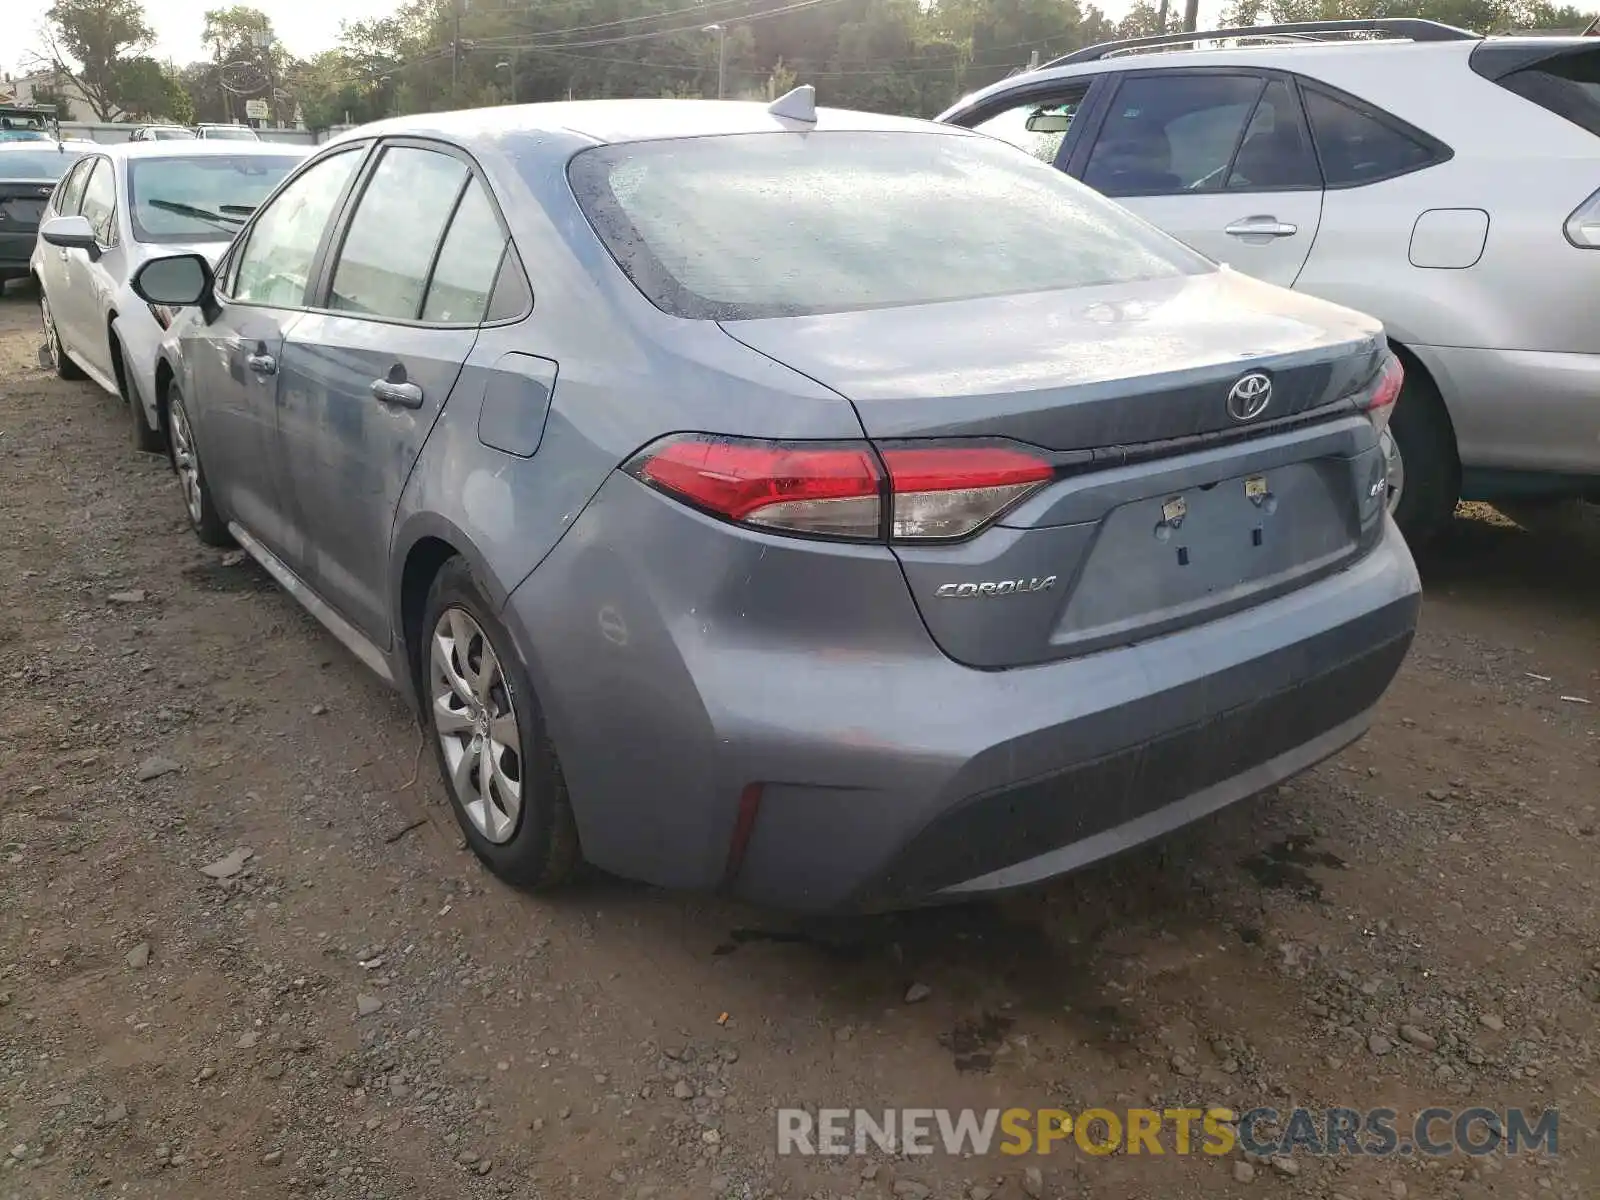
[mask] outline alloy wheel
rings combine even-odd
[[[486,634],[470,614],[457,606],[443,610],[430,637],[430,692],[433,718],[454,796],[478,832],[491,843],[508,843],[517,831],[522,807],[523,757],[517,720],[503,668]]]
[[[41,316],[46,338],[46,344],[52,367],[59,370],[61,362],[61,349],[56,328],[48,301],[41,288],[40,296]]]
[[[199,525],[203,518],[199,463],[186,413],[180,396],[174,393],[171,402],[169,416],[173,465],[179,480],[186,506],[192,521]]]
[[[1380,447],[1384,455],[1387,484],[1387,509],[1392,514],[1396,512],[1401,501],[1405,483],[1405,470],[1403,457],[1397,442],[1390,430],[1385,429],[1380,436]]]

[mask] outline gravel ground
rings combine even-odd
[[[36,295],[14,287],[0,303],[0,1174],[0,1197],[471,1197],[933,1200],[1238,1197],[1497,1198],[1599,1196],[1600,919],[1595,866],[1600,791],[1600,528],[1593,522],[1529,533],[1487,509],[1465,512],[1425,569],[1429,597],[1418,642],[1370,737],[1312,773],[1141,852],[999,905],[802,925],[714,898],[669,895],[597,876],[554,898],[525,897],[492,881],[463,848],[415,725],[392,697],[251,564],[193,540],[165,463],[129,448],[126,416],[109,397],[39,369]],[[1136,1106],[1146,1104],[1560,1107],[1559,1157],[1249,1161],[1232,1156],[803,1159],[774,1156],[777,1106]]]

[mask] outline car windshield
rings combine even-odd
[[[575,196],[607,248],[646,297],[668,313],[698,319],[749,319],[952,301],[1202,273],[1214,269],[1210,262],[1031,156],[991,139],[963,134],[826,132],[806,134],[752,134],[607,145],[578,153],[568,166]]]
[[[5,128],[0,130],[0,142],[29,142],[48,141],[52,139],[49,134],[41,130],[21,128]]]
[[[204,136],[209,139],[257,141],[259,137],[251,130],[244,127],[207,127],[204,132]]]
[[[154,128],[148,131],[153,140],[192,140],[196,138],[196,134],[189,130],[175,127],[169,128]]]
[[[139,159],[130,163],[129,184],[130,212],[135,239],[149,244],[229,240],[264,198],[299,160],[295,155],[196,155],[192,157]]]
[[[52,149],[7,149],[0,153],[0,179],[25,180],[57,180],[82,152],[73,148]]]

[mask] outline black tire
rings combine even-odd
[[[493,874],[509,884],[533,890],[549,890],[567,881],[581,863],[581,852],[564,779],[528,675],[516,653],[512,638],[475,581],[466,562],[458,557],[444,563],[430,589],[414,655],[419,699],[445,790],[468,845]],[[507,837],[492,841],[471,817],[453,784],[432,683],[431,648],[440,619],[453,609],[465,613],[478,628],[500,666],[503,693],[497,692],[497,704],[509,704],[521,747],[531,748],[517,755],[516,769],[521,797],[520,811]]]
[[[165,407],[168,427],[174,435],[168,441],[169,460],[179,481],[181,496],[192,528],[201,542],[212,547],[226,547],[235,544],[226,523],[215,503],[193,437],[192,428],[179,387],[175,381],[168,385]]]
[[[1413,364],[1409,362],[1405,381],[1389,425],[1404,466],[1403,487],[1393,517],[1412,548],[1421,548],[1438,535],[1451,522],[1460,493],[1461,473],[1453,429],[1435,385]]]
[[[69,381],[83,380],[87,377],[80,367],[72,360],[61,344],[51,313],[49,302],[42,284],[39,290],[41,310],[41,320],[44,327],[46,342],[46,349],[53,369],[58,378]]]
[[[131,439],[133,447],[138,451],[146,453],[163,453],[166,449],[166,439],[161,429],[150,426],[121,343],[117,342],[114,347],[119,361],[120,369],[119,373],[125,400],[130,413]]]

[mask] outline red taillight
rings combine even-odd
[[[864,540],[882,540],[885,534],[882,501],[886,495],[891,506],[888,533],[893,540],[938,540],[964,537],[981,528],[1054,475],[1050,463],[1023,450],[989,445],[891,446],[878,455],[867,444],[781,444],[691,435],[673,438],[642,453],[627,469],[642,481],[725,519],[787,532]]]
[[[717,515],[743,523],[836,537],[875,538],[881,531],[880,474],[868,447],[828,445],[806,446],[688,437],[658,446],[635,461],[631,472],[646,482]]]
[[[1376,428],[1381,432],[1387,425],[1404,382],[1404,370],[1399,358],[1392,353],[1387,356],[1379,375],[1364,403],[1364,407]]]

